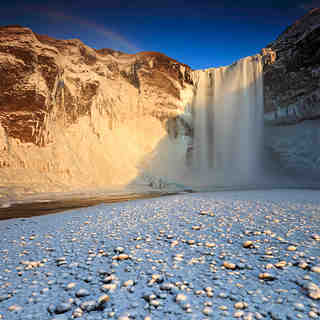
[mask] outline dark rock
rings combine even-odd
[[[55,313],[60,314],[68,312],[70,309],[71,311],[71,304],[69,303],[62,303],[58,304],[55,308]]]
[[[320,116],[320,91],[319,87],[320,75],[320,9],[313,9],[285,30],[275,41],[268,45],[266,50],[273,52],[276,57],[272,63],[267,63],[264,67],[264,84],[265,112],[279,112],[275,115],[278,123],[294,123],[299,122],[305,119],[312,119]],[[280,112],[281,109],[288,110],[287,116],[285,111]]]

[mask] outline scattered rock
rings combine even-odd
[[[205,307],[202,311],[203,314],[207,316],[209,316],[213,315],[213,309],[210,307]]]
[[[113,283],[109,284],[106,284],[101,287],[101,291],[106,292],[112,292],[116,290],[117,286],[117,284]]]
[[[243,244],[243,247],[246,248],[253,248],[254,246],[253,241],[248,240],[247,242],[246,240]]]
[[[14,312],[18,312],[22,310],[22,307],[18,305],[15,304],[8,307],[8,309],[9,311]]]
[[[232,315],[236,318],[241,318],[244,314],[244,312],[240,310],[237,311]]]
[[[86,312],[90,312],[96,310],[98,306],[97,305],[96,301],[92,300],[88,300],[90,301],[86,301],[82,303],[81,303],[80,307],[82,310]]]
[[[320,289],[316,284],[312,283],[308,283],[307,288],[308,292],[308,296],[313,299],[316,300],[320,299]]]
[[[85,289],[82,288],[78,290],[75,295],[77,296],[75,297],[85,297],[90,295],[89,291]]]
[[[65,289],[68,290],[70,290],[74,288],[77,284],[73,282],[69,283],[68,283]]]
[[[7,294],[5,295],[1,295],[0,298],[0,302],[7,300],[11,298],[11,295]]]
[[[285,267],[287,264],[287,262],[285,261],[281,261],[275,264],[276,267],[281,269]]]
[[[224,267],[228,269],[235,270],[237,266],[236,265],[236,264],[226,261],[224,261],[223,264]]]
[[[112,260],[116,260],[120,261],[127,260],[130,258],[129,255],[125,254],[119,254],[121,255],[114,256],[113,255]]]
[[[83,312],[81,308],[77,308],[73,311],[72,316],[74,318],[81,318],[83,316]]]
[[[276,280],[276,277],[273,275],[269,273],[260,273],[259,275],[259,279],[263,280],[270,281]]]
[[[318,265],[311,267],[311,271],[312,271],[316,273],[320,273],[320,266]]]
[[[245,302],[241,302],[243,301],[239,302],[238,302],[234,304],[234,306],[237,310],[238,309],[242,310],[248,307],[248,304]]]
[[[181,293],[180,293],[176,295],[175,301],[178,303],[184,302],[187,301],[187,296]]]
[[[65,303],[60,303],[57,305],[56,305],[55,309],[55,313],[57,314],[61,314],[69,311],[70,309],[71,311],[71,304],[69,303],[67,303],[63,302]]]
[[[125,281],[123,284],[124,287],[129,287],[134,285],[134,281],[130,279],[130,280]]]

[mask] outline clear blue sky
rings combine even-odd
[[[34,32],[61,39],[80,38],[85,44],[98,49],[106,47],[130,53],[141,51],[157,51],[165,54],[196,69],[218,66],[227,65],[242,57],[254,54],[273,40],[289,25],[306,13],[308,9],[318,6],[320,0],[299,1],[293,0],[271,0],[267,1],[247,0],[199,0],[195,1],[187,0],[112,0],[82,0],[72,1],[53,0],[49,5],[44,5],[45,1],[35,0],[2,0],[1,5],[0,17],[1,25],[16,24],[30,27]]]

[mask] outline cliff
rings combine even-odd
[[[174,138],[177,128],[177,115],[183,112],[185,106],[192,97],[192,84],[189,67],[160,53],[152,52],[143,52],[132,55],[109,49],[94,50],[85,45],[79,40],[59,40],[33,33],[30,29],[18,26],[0,27],[0,181],[2,190],[17,189],[23,192],[44,191],[56,191],[80,188],[95,188],[129,183],[139,175],[139,168],[148,154],[169,134]],[[186,130],[190,130],[186,122],[180,121]]]
[[[264,94],[265,118],[265,144],[272,152],[275,157],[279,162],[279,167],[299,175],[301,180],[308,184],[313,183],[319,184],[320,178],[320,88],[320,8],[310,11],[288,28],[274,41],[268,45],[265,51],[273,54],[273,62],[265,65],[264,70]]]
[[[266,50],[273,52],[276,57],[274,63],[267,64],[264,69],[264,89],[266,120],[277,124],[296,123],[308,119],[320,118],[320,13],[320,9],[313,9],[285,30],[275,41],[268,45]]]

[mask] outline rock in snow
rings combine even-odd
[[[320,233],[320,202],[317,191],[295,190],[277,190],[273,191],[243,191],[189,194],[103,205],[56,214],[31,218],[0,221],[0,260],[0,319],[37,319],[41,320],[64,319],[171,319],[178,320],[212,318],[275,319],[300,319],[317,318],[320,313],[319,273],[312,271],[319,263],[320,245],[318,241],[310,241],[311,235]],[[25,259],[46,261],[42,266],[35,269],[20,268]],[[112,258],[112,253],[121,251],[130,254],[130,259],[116,260]],[[299,243],[295,251],[287,251],[288,243]],[[64,256],[69,263],[58,266],[55,261]],[[255,247],[243,247],[244,241],[253,241]],[[308,261],[308,268],[300,268],[302,261]],[[37,240],[25,242],[34,233]],[[192,246],[187,241],[191,239],[197,240]],[[202,211],[215,214],[198,214]],[[65,290],[70,283],[76,284]],[[178,241],[173,248],[172,241]],[[208,247],[205,243],[215,243]],[[202,229],[193,229],[195,225]]]

